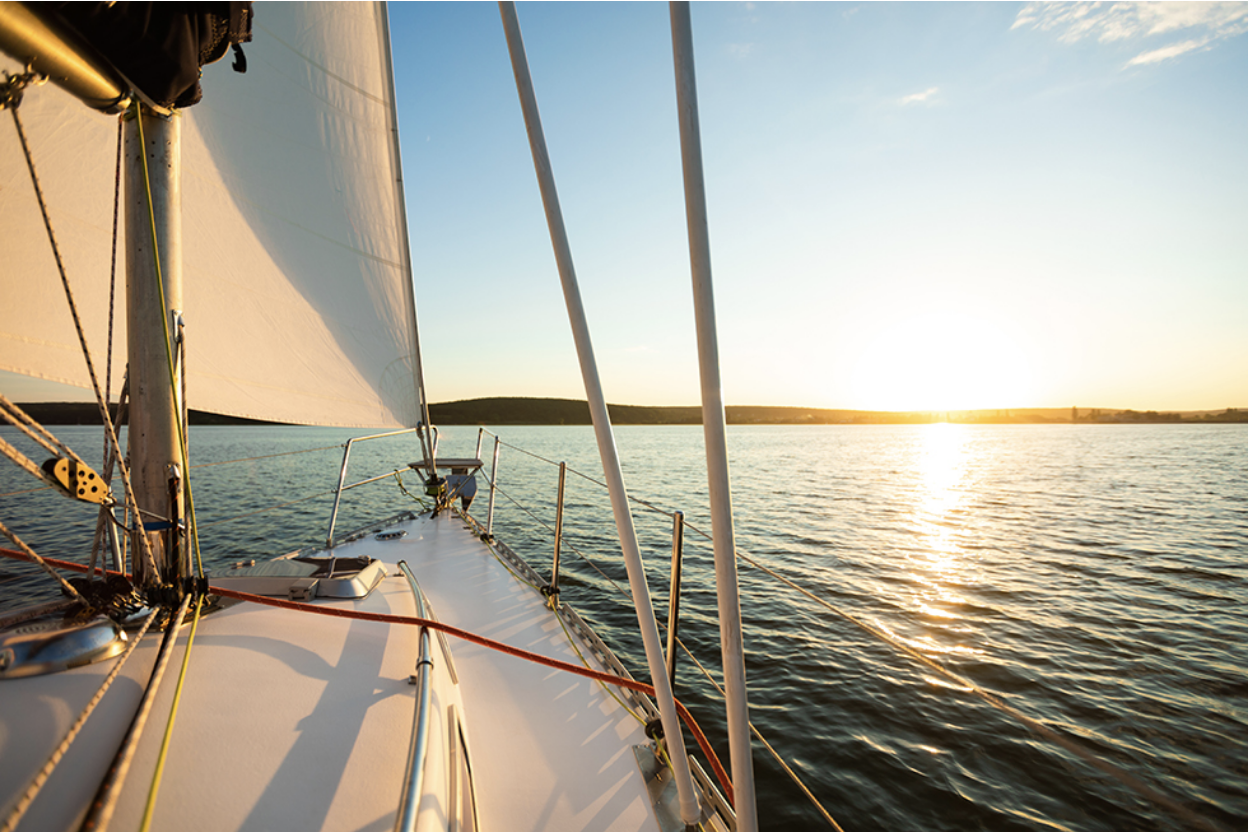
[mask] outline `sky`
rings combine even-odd
[[[900,410],[1091,406],[1194,411],[1248,404],[1248,4],[696,3],[692,14],[724,398],[728,404]],[[432,402],[499,395],[585,398],[497,8],[493,4],[398,3],[390,11],[401,140],[426,386]],[[520,4],[519,18],[607,400],[642,405],[697,405],[699,388],[668,13],[664,3]]]

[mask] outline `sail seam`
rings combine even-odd
[[[310,66],[320,70],[324,75],[337,81],[367,98],[377,103],[386,105],[385,99],[374,94],[332,71],[278,36],[271,30],[257,22],[252,25],[267,35],[303,60]]]

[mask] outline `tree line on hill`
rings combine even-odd
[[[1248,409],[1228,408],[1223,412],[1209,411],[1183,413],[1083,408],[1043,408],[991,410],[898,412],[732,405],[725,407],[728,425],[874,424],[924,424],[942,422],[976,424],[1099,423],[1175,423],[1248,422]],[[587,401],[544,398],[498,397],[429,404],[430,417],[435,425],[591,425]],[[611,404],[607,405],[613,425],[701,425],[701,407],[659,407]],[[32,418],[43,424],[100,424],[98,408],[94,403],[41,403],[21,405]],[[192,425],[257,425],[273,423],[190,410],[189,418]]]

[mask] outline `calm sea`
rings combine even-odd
[[[739,551],[812,592],[819,603],[744,563],[741,583],[753,723],[846,830],[1137,830],[1194,828],[1196,815],[1227,831],[1248,827],[1248,425],[734,427],[729,433]],[[646,676],[631,606],[618,588],[626,585],[591,430],[579,427],[503,428],[494,531],[544,573],[550,566],[559,460],[569,464],[561,597],[582,611],[639,675]],[[196,427],[191,432],[194,465],[329,446],[326,450],[194,469],[193,479],[207,564],[277,555],[323,541],[347,430]],[[701,432],[698,427],[622,427],[616,432],[630,493],[664,512],[683,511],[691,526],[709,531]],[[13,494],[37,484],[7,464],[0,471],[0,519],[43,554],[81,558],[89,545],[95,512],[44,492]],[[693,530],[686,534],[681,639],[717,678],[719,665],[710,546]],[[899,649],[898,643],[921,653],[1181,804],[1187,815],[1165,810]],[[828,828],[789,778],[757,741],[753,749],[763,828]],[[665,620],[672,521],[668,515],[637,504],[638,528],[660,621]],[[681,656],[676,689],[727,758],[720,702],[692,662]],[[412,505],[391,479],[348,492],[338,531]],[[359,445],[352,452],[351,480],[384,473],[420,455],[409,436]],[[0,608],[46,592],[47,580],[22,564],[0,563]],[[100,458],[99,429],[61,427],[55,431],[90,461]],[[441,453],[471,455],[478,429],[449,427],[442,431]],[[472,514],[485,521],[487,496],[484,482]],[[481,454],[488,462],[494,439],[487,434]],[[2,437],[34,454],[5,427]],[[847,614],[887,637],[871,635]]]

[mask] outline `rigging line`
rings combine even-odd
[[[629,593],[617,582],[605,573],[587,556],[570,541],[568,536],[565,532],[563,539],[572,552],[592,568],[605,580],[614,586],[616,590],[628,597]],[[554,530],[551,526],[543,521],[526,508],[513,497],[491,481],[487,475],[481,472],[487,483],[493,487],[519,509],[530,516],[537,523],[553,534]]]
[[[109,521],[117,522],[111,504],[101,504],[97,514],[96,527],[90,551],[90,565],[93,571],[98,558],[102,554],[105,538],[116,543],[115,529],[109,526]],[[101,477],[111,491],[112,479],[115,462],[111,447],[105,437],[104,444]],[[110,286],[109,333],[107,354],[108,358],[105,395],[106,402],[111,396],[111,369],[113,314],[112,285]],[[128,395],[128,376],[123,382],[114,416],[115,424],[120,419],[124,402]],[[120,546],[113,545],[112,552],[120,553]],[[114,259],[116,241],[116,223],[114,227]],[[92,571],[88,573],[93,581],[95,573]],[[115,259],[112,278],[115,278]],[[119,120],[119,143],[121,125]],[[116,568],[121,568],[120,564],[115,563]],[[116,222],[116,204],[114,221]]]
[[[17,405],[0,393],[0,414],[15,427],[50,453],[59,456],[64,455],[83,465],[86,463],[70,448],[58,439]]]
[[[42,768],[32,779],[0,828],[0,832],[12,832],[20,821],[80,732],[85,723],[114,681],[160,612],[154,609],[146,618],[141,628],[128,645],[91,699],[86,705]]]
[[[96,544],[103,542],[102,527],[111,521],[125,531],[125,524],[117,524],[112,506],[101,506],[97,517],[97,531],[92,546],[91,561],[94,566],[96,558]],[[114,414],[114,425],[119,424],[128,413],[129,377],[125,372]],[[111,448],[106,439],[105,444],[104,467],[100,474],[105,484],[111,488],[116,460]],[[126,539],[124,534],[120,540],[113,536],[117,533],[110,528],[109,539],[118,545],[111,546],[116,562],[120,555]],[[115,562],[114,566],[119,569],[123,568],[121,563]],[[110,326],[111,324],[111,307],[110,309]]]
[[[337,444],[339,445],[329,446],[284,452],[273,454],[255,456],[230,460],[202,463],[190,466],[193,469],[203,468],[236,463],[256,461],[280,457],[343,448],[345,444]]]
[[[195,510],[189,470],[188,448],[184,446],[182,451],[183,463],[183,481],[186,491],[186,499],[188,508],[187,517],[191,537],[193,541],[199,575],[202,579],[205,575],[199,542],[197,514]],[[187,396],[187,348],[184,322],[179,316],[178,325],[178,358],[181,375],[181,397],[182,407],[178,423],[180,432],[189,432],[189,412]]]
[[[627,596],[629,593],[625,590],[614,580],[608,576],[591,560],[570,541],[568,536],[565,532],[561,537],[570,550],[580,558],[619,591]],[[494,486],[497,492],[500,493],[521,511],[531,517],[535,522],[553,535],[556,530],[534,514],[522,504],[500,487]]]
[[[395,472],[396,485],[402,493],[410,498],[424,509],[428,509],[429,507],[426,501],[414,495],[406,489],[402,481],[401,473],[396,469]]]
[[[785,584],[880,640],[967,689],[992,706],[1121,783],[1191,826],[1214,832],[1219,832],[1219,827],[1161,792],[1141,779],[1096,755],[1081,744],[1063,736],[1043,722],[1020,711],[969,679],[949,669],[881,629],[841,609],[760,563],[738,551],[739,558]]]
[[[115,299],[118,233],[119,229],[119,221],[124,123],[120,116],[117,120],[117,147],[115,175],[112,239],[110,265],[108,328],[106,355],[106,376],[104,392],[106,402],[111,399],[111,381],[113,340],[115,316]],[[109,447],[106,437],[104,443],[105,466],[107,469]]]
[[[803,793],[808,800],[836,832],[845,832],[812,792],[754,724],[750,721],[750,729],[753,734],[764,746],[783,770]],[[681,640],[677,637],[677,643],[706,679],[715,689],[721,698],[725,697],[724,690],[711,673],[697,658]]]
[[[46,230],[85,361],[102,420],[118,461],[119,469],[122,473],[127,503],[136,516],[138,514],[127,466],[124,464],[115,430],[108,411],[107,403],[103,398],[67,274],[53,230],[47,208],[34,166],[34,162],[18,112],[19,107],[10,107]],[[143,548],[152,572],[156,573],[155,561],[148,542],[144,536]],[[77,456],[73,455],[74,460],[82,462]]]
[[[0,438],[0,453],[10,459],[13,463],[41,481],[47,483],[49,487],[55,488],[59,491],[63,491],[64,487],[46,472],[4,439]]]
[[[330,489],[312,494],[283,503],[278,504],[250,512],[223,519],[200,524],[199,528],[204,529],[217,525],[236,521],[242,519],[282,508],[314,498],[328,495],[334,493],[334,489]]]
[[[665,516],[670,519],[674,517],[674,512],[665,510],[643,499],[634,496],[630,494],[628,498],[630,502],[643,506]],[[489,434],[499,439],[499,444],[556,467],[560,464],[539,455],[503,441],[494,434]],[[604,489],[610,489],[607,484],[569,466],[566,471]],[[709,539],[711,539],[709,535],[699,532]],[[487,429],[485,433],[491,433]]]
[[[176,641],[179,628],[192,599],[191,594],[186,594],[174,616],[168,621],[156,663],[122,744],[95,795],[89,811],[78,832],[105,831],[114,812],[145,726]]]
[[[141,823],[139,828],[140,832],[148,832],[161,782],[164,768],[185,680],[202,607],[203,596],[197,596],[195,609],[179,675],[175,689],[169,715],[158,756]]]
[[[1,493],[0,494],[0,498],[8,497],[39,492],[49,490],[53,487],[52,486],[46,485],[37,488]]]
[[[48,561],[37,554],[13,532],[0,521],[0,533],[10,540],[26,555],[40,566],[60,583],[62,590],[72,598],[90,608],[90,606],[78,591],[56,572]]]
[[[174,364],[169,326],[169,313],[161,265],[154,204],[143,123],[144,117],[142,104],[136,100],[133,111],[140,142],[140,156],[142,167],[156,278],[162,312],[161,319],[169,382],[171,394],[175,401],[180,397]],[[182,482],[186,497],[186,508],[188,523],[200,578],[205,576],[199,542],[189,470],[188,451],[186,432],[182,419],[174,418],[183,473]]]
[[[1218,829],[1207,821],[1123,770],[1101,760],[1088,751],[1063,737],[1044,724],[1016,710],[977,685],[900,642],[890,635],[827,602],[765,566],[738,549],[737,556],[745,562],[807,596],[856,625],[872,636],[909,655],[979,696],[991,705],[1014,718],[1094,766],[1153,802],[1190,822],[1195,822],[1207,829]],[[707,540],[712,539],[710,534],[685,521],[685,527]],[[557,464],[538,455],[502,442],[512,449],[553,465]],[[667,512],[645,501],[630,496],[630,500],[646,506],[662,514],[672,516]],[[601,486],[606,485],[570,468],[572,473]],[[835,824],[834,820],[819,806],[828,820]],[[788,770],[787,765],[777,756],[777,760]],[[806,787],[798,780],[798,785],[806,792]],[[504,493],[513,503],[520,504]],[[758,735],[760,740],[767,744],[762,736]]]

